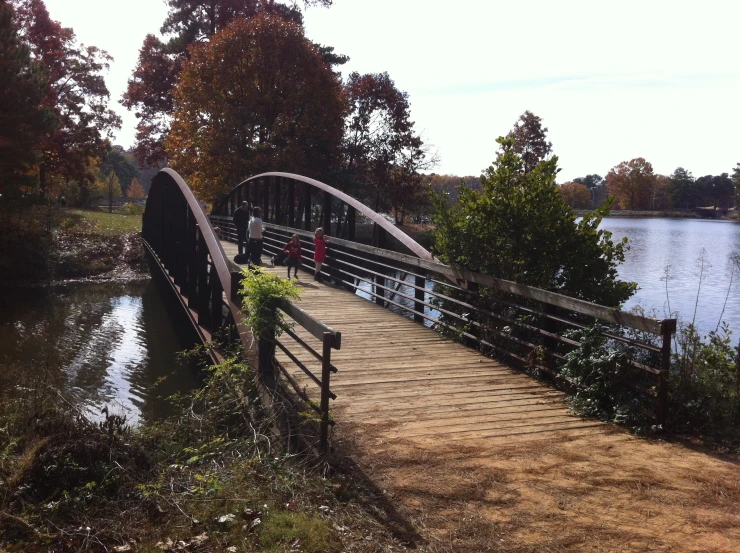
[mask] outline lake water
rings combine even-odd
[[[603,219],[601,227],[612,232],[615,240],[625,236],[630,239],[630,250],[626,255],[626,261],[619,269],[620,278],[638,283],[639,289],[624,307],[630,308],[638,304],[649,311],[653,310],[658,318],[668,317],[668,301],[672,312],[685,322],[692,322],[696,305],[696,325],[703,334],[716,328],[721,316],[734,332],[734,342],[740,335],[740,268],[736,268],[732,282],[729,260],[731,254],[740,254],[740,223],[732,221],[687,219],[637,218],[611,217]],[[705,270],[699,291],[700,274],[699,260],[705,251]],[[668,276],[668,290],[666,295],[666,268]],[[726,308],[722,316],[722,310],[726,300]]]
[[[105,405],[113,412],[126,415],[129,422],[159,417],[167,413],[169,404],[163,399],[175,393],[193,389],[199,382],[197,368],[177,361],[177,353],[193,346],[180,312],[169,307],[164,296],[151,279],[129,283],[80,283],[47,288],[29,288],[4,291],[0,300],[2,315],[0,322],[0,373],[8,373],[1,367],[13,365],[32,371],[47,371],[55,377],[60,377],[67,390],[77,396],[94,419]]]

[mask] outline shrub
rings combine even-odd
[[[277,309],[278,302],[282,299],[298,299],[300,295],[300,289],[293,283],[274,275],[269,274],[257,267],[244,270],[240,293],[243,297],[243,308],[247,315],[246,323],[251,329],[254,336],[258,339],[268,339],[280,335],[287,324],[281,311]]]
[[[128,202],[123,205],[121,209],[121,213],[125,215],[142,215],[144,212],[144,206]]]

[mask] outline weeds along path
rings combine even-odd
[[[340,289],[315,283],[310,275],[301,272],[302,308],[343,333],[341,350],[331,358],[340,371],[332,379],[336,425],[332,442],[337,453],[350,459],[426,542],[416,547],[428,552],[531,552],[702,551],[722,553],[740,552],[740,467],[737,457],[720,457],[682,445],[637,438],[610,425],[573,416],[562,402],[565,396],[530,377],[439,336],[435,332]],[[284,277],[284,267],[268,270]],[[305,355],[301,360],[318,370]],[[309,393],[316,387],[307,383]]]

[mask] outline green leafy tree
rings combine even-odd
[[[586,176],[573,179],[572,183],[573,182],[585,185],[588,190],[590,191],[596,188],[605,184],[605,180],[600,175],[596,174],[590,174]]]
[[[531,112],[527,110],[521,115],[507,137],[513,139],[513,152],[520,156],[523,162],[522,169],[525,173],[532,171],[540,161],[543,161],[552,152],[552,144],[546,138],[547,128],[542,126],[542,119]]]
[[[113,146],[111,150],[106,157],[100,164],[100,172],[107,175],[111,170],[115,173],[121,183],[131,183],[133,179],[140,175],[133,161],[133,156],[124,153],[123,148],[119,146]]]
[[[739,162],[733,172],[732,180],[735,186],[736,192],[736,206],[740,207],[740,164]]]
[[[558,170],[556,156],[541,162],[528,172],[524,171],[525,162],[514,150],[514,139],[498,138],[501,149],[498,158],[481,178],[482,190],[478,192],[462,186],[457,203],[451,205],[444,196],[434,195],[437,254],[441,260],[454,266],[545,289],[609,306],[619,306],[636,291],[636,284],[618,280],[617,267],[623,260],[627,239],[614,243],[610,232],[598,228],[603,216],[608,213],[608,205],[587,215],[577,222],[575,213],[563,200],[555,181]]]
[[[675,207],[686,209],[698,207],[698,198],[695,180],[691,173],[682,167],[678,167],[669,177],[669,191],[672,203]]]
[[[104,182],[104,191],[103,189],[104,196],[108,203],[109,213],[111,213],[113,205],[115,199],[121,198],[123,195],[120,182],[114,171],[110,171],[108,175],[103,182]]]

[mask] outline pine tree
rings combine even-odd
[[[113,171],[111,171],[106,178],[104,182],[105,186],[104,194],[108,201],[109,213],[111,213],[113,205],[115,199],[122,197],[122,191],[119,179]]]

